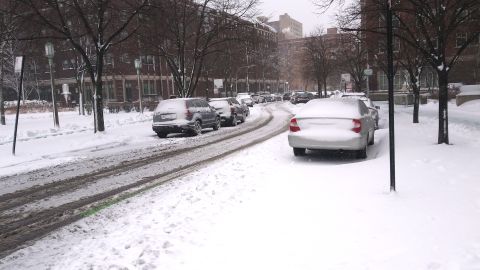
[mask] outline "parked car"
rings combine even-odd
[[[274,101],[282,101],[283,100],[281,95],[277,94],[271,94],[272,98],[273,96]]]
[[[286,101],[291,99],[291,93],[285,93],[283,96],[283,100]]]
[[[222,124],[227,125],[236,126],[239,120],[241,123],[245,122],[247,116],[247,112],[243,106],[234,98],[214,98],[216,99],[211,99],[209,103],[217,112],[220,115]]]
[[[264,97],[257,94],[253,94],[255,95],[251,95],[252,100],[257,104],[262,103],[266,102],[265,101]]]
[[[346,93],[342,93],[341,96],[342,98],[347,97],[366,97],[365,93],[363,92],[348,92]]]
[[[292,93],[292,95],[290,100],[292,104],[302,103],[306,103],[311,100],[313,99],[313,95],[311,93],[307,92],[301,92],[300,91]]]
[[[203,128],[212,128],[217,131],[220,127],[220,117],[215,110],[205,100],[198,98],[175,98],[161,101],[158,105],[154,112],[152,129],[161,138],[165,138],[170,133],[189,133],[193,135],[200,135]]]
[[[271,102],[275,101],[273,96],[269,95],[265,95],[263,96],[266,103],[267,102]]]
[[[246,98],[248,99],[243,99],[239,102],[244,109],[244,110],[246,113],[247,118],[250,114],[249,106],[250,105],[247,105],[251,103],[251,107],[253,107],[253,103],[254,103],[252,99],[250,99]]]
[[[294,156],[300,156],[305,155],[307,149],[344,150],[352,150],[356,152],[358,158],[366,158],[367,154],[367,145],[371,145],[374,143],[375,127],[374,121],[366,105],[361,101],[357,99],[316,99],[307,103],[290,121],[290,132],[288,136],[289,145],[293,148]]]
[[[379,127],[379,115],[378,111],[380,108],[379,106],[375,106],[373,102],[368,98],[365,98],[361,97],[360,100],[365,103],[365,104],[368,108],[370,112],[372,117],[375,121],[375,129],[378,129]]]
[[[254,104],[254,100],[253,102],[252,98],[243,98],[238,101],[242,104],[248,105],[247,106],[249,107],[253,107]]]
[[[346,94],[343,94],[341,98],[357,99],[361,100],[366,105],[369,110],[372,117],[375,121],[375,129],[379,129],[379,115],[378,111],[380,108],[379,106],[375,106],[371,100],[370,99],[366,97],[364,93],[350,93]]]
[[[240,100],[244,98],[251,98],[251,95],[248,93],[238,93],[236,97],[237,100]]]

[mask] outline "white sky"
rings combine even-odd
[[[312,0],[262,0],[260,7],[262,15],[269,17],[273,21],[278,20],[278,16],[287,13],[294,19],[303,23],[303,31],[304,35],[309,35],[318,26],[323,26],[324,29],[335,25],[334,15],[336,11],[336,8],[331,8],[324,14],[319,14],[312,2]]]

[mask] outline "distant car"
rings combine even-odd
[[[366,97],[366,94],[363,92],[349,92],[345,93],[341,93],[341,96],[342,98],[347,97]]]
[[[238,101],[242,104],[248,105],[247,106],[249,107],[253,107],[254,104],[254,100],[253,102],[252,98],[243,98]]]
[[[202,129],[211,127],[215,130],[219,129],[221,124],[219,115],[217,113],[205,100],[198,98],[175,98],[161,101],[158,105],[154,112],[152,128],[160,138],[165,138],[170,133],[189,133],[193,135],[199,135],[202,133]]]
[[[251,95],[248,93],[238,93],[236,97],[237,100],[240,100],[244,98],[251,98]]]
[[[251,95],[252,100],[257,104],[262,103],[266,102],[265,101],[264,97],[261,96],[257,94],[253,94],[255,95]]]
[[[292,94],[290,101],[292,104],[305,103],[306,103],[313,99],[313,95],[311,93],[307,92],[302,92],[298,91],[293,93]]]
[[[307,103],[290,121],[290,132],[288,136],[289,145],[293,148],[294,156],[300,156],[305,155],[306,149],[345,150],[352,150],[356,152],[358,158],[366,158],[367,154],[367,145],[374,144],[375,124],[367,107],[363,102],[357,99],[316,99]]]
[[[285,101],[290,100],[291,96],[291,93],[285,93],[283,96],[283,100]]]
[[[271,102],[276,101],[273,99],[275,98],[270,95],[265,95],[263,96],[265,100],[265,102]]]
[[[281,95],[277,94],[271,94],[272,98],[273,96],[274,101],[282,101],[283,100]]]
[[[246,98],[248,99],[243,99],[239,102],[242,107],[243,107],[247,117],[251,114],[250,113],[249,105],[247,105],[247,103],[251,103],[251,106],[252,108],[254,103],[252,99],[250,99]]]
[[[241,123],[245,122],[246,118],[248,114],[244,106],[243,106],[234,98],[215,98],[211,99],[209,103],[217,112],[220,115],[222,124],[227,125],[236,126],[239,120]]]

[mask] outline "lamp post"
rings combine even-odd
[[[141,113],[143,113],[143,109],[142,98],[143,100],[142,94],[142,90],[140,84],[140,73],[142,66],[141,60],[139,59],[135,59],[134,63],[136,71],[137,71],[138,89],[139,95],[139,108]]]
[[[52,71],[53,59],[55,53],[53,44],[51,42],[47,42],[45,45],[45,55],[48,59],[49,65],[50,75],[51,85],[52,99],[53,107],[53,111],[54,127],[57,128],[59,127],[58,110],[56,102],[54,86],[53,69]]]
[[[289,86],[289,82],[287,82],[289,81],[285,82],[286,86],[286,90],[288,94],[290,91]]]
[[[255,64],[251,64],[253,65],[242,66],[238,68],[237,69],[235,75],[235,89],[238,94],[238,74],[239,70],[243,68],[247,68],[247,73],[246,78],[247,86],[246,84],[247,92],[249,92],[249,88],[248,83],[249,85],[248,68],[257,66]]]

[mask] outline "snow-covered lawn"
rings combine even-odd
[[[330,154],[324,157],[314,153],[306,157],[295,158],[287,142],[286,133],[213,164],[178,180],[118,204],[49,235],[32,246],[19,251],[0,261],[0,269],[265,269],[400,269],[480,269],[480,170],[480,120],[468,119],[468,130],[464,123],[451,122],[450,129],[452,145],[436,145],[437,124],[434,115],[434,104],[420,107],[425,116],[418,125],[411,124],[411,108],[396,107],[397,194],[389,194],[388,155],[388,132],[385,128],[377,131],[375,145],[368,149],[369,158],[363,161]],[[461,108],[455,108],[450,115],[455,119],[480,113],[480,109],[470,113]],[[381,127],[386,125],[386,108],[383,106]]]

